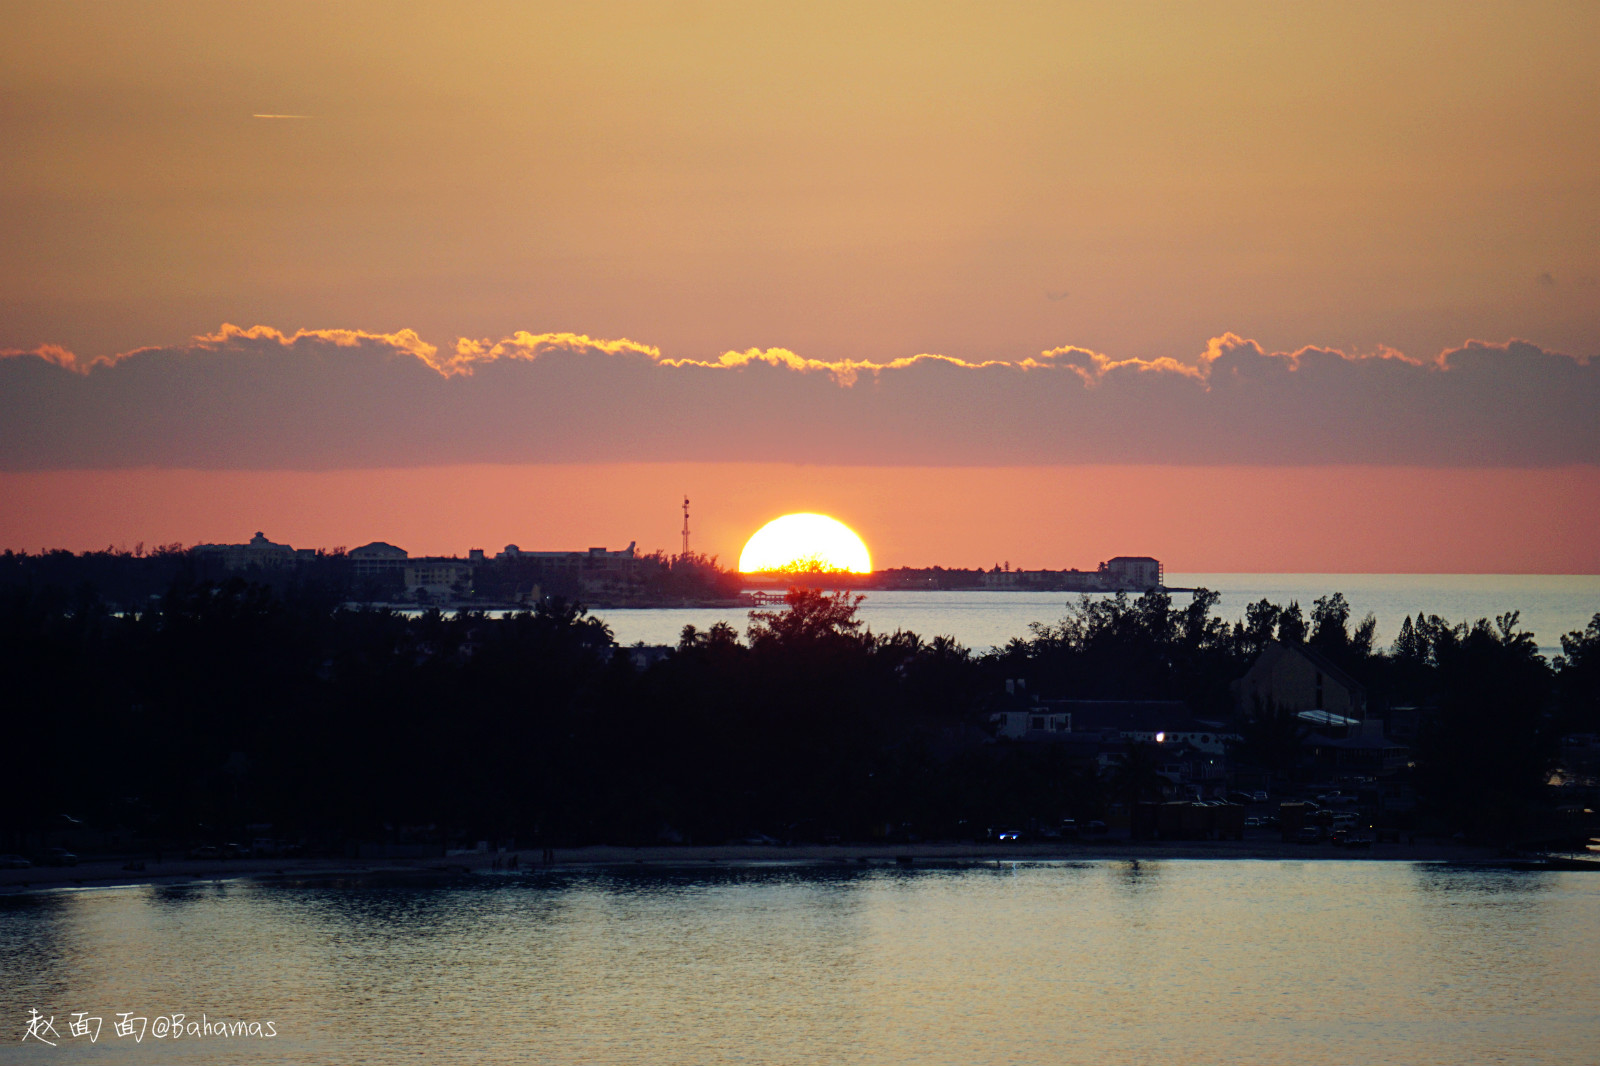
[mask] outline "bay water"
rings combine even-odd
[[[244,881],[55,892],[0,898],[0,1060],[9,1063],[387,1063],[694,1064],[843,1063],[992,1065],[1021,1063],[1572,1064],[1593,1062],[1600,1025],[1600,876],[1371,861],[1155,860],[860,867],[855,864],[580,868],[411,887],[358,882],[294,885]],[[24,1037],[33,1011],[54,1020],[54,1047]],[[101,1020],[97,1040],[68,1035],[73,1017]],[[144,1019],[143,1039],[114,1030]]]

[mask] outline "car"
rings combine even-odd
[[[782,842],[773,836],[763,833],[757,832],[740,839],[741,844],[749,846],[772,846],[781,844]]]
[[[214,845],[203,845],[194,848],[189,851],[187,857],[190,859],[198,859],[205,860],[222,858],[222,851]]]
[[[12,854],[0,854],[0,869],[25,869],[33,866],[32,861],[20,855]]]
[[[1294,842],[1312,844],[1321,843],[1324,839],[1324,830],[1317,826],[1305,826],[1297,831],[1294,837]]]
[[[1083,828],[1083,832],[1091,834],[1103,834],[1107,832],[1108,828],[1105,822],[1101,820],[1096,819],[1085,822]]]
[[[1262,803],[1268,802],[1269,798],[1268,792],[1264,790],[1257,790],[1252,793],[1253,802]]]
[[[1002,842],[1021,842],[1023,835],[1019,830],[1009,829],[1002,829],[997,832],[996,837],[997,841]]]
[[[35,857],[34,864],[44,866],[74,866],[78,865],[79,860],[77,855],[61,847],[43,848]]]

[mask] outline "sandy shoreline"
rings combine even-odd
[[[538,849],[503,853],[469,853],[437,858],[399,860],[334,858],[147,861],[144,870],[124,870],[125,859],[83,862],[79,866],[0,870],[0,896],[49,891],[184,884],[242,879],[289,882],[340,880],[426,880],[481,875],[579,871],[610,866],[699,867],[750,864],[893,866],[986,864],[995,862],[1212,860],[1436,862],[1510,865],[1497,849],[1431,841],[1347,849],[1326,844],[1302,845],[1265,838],[1241,841],[1173,842],[1132,842],[1124,839],[999,845],[955,843],[812,845],[742,845],[631,847],[601,845],[557,851],[554,863],[540,863]]]

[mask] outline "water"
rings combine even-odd
[[[1341,591],[1351,605],[1353,623],[1370,611],[1377,617],[1380,644],[1391,644],[1404,617],[1420,611],[1455,621],[1472,621],[1520,610],[1522,628],[1532,631],[1545,654],[1558,654],[1561,634],[1582,629],[1600,608],[1600,575],[1521,575],[1167,574],[1167,582],[1174,587],[1207,587],[1222,594],[1215,614],[1231,622],[1242,618],[1246,605],[1264,597],[1283,605],[1297,599],[1307,616],[1315,598]],[[1030,635],[1029,622],[1056,623],[1077,595],[1059,592],[985,592],[883,591],[867,593],[860,614],[874,632],[913,631],[927,638],[945,634],[980,652]],[[721,620],[743,633],[748,622],[747,609],[669,609],[608,609],[594,612],[610,625],[619,643],[675,644],[686,623],[704,629]],[[1174,595],[1177,604],[1188,603],[1188,595]]]
[[[1009,1064],[1014,1063],[1589,1063],[1600,1026],[1600,876],[1575,873],[1504,872],[1382,862],[1176,861],[1016,864],[943,870],[784,866],[500,877],[445,887],[277,886],[244,882],[72,892],[0,900],[0,1059],[8,1063],[703,1063]],[[109,1030],[118,1013],[272,1021],[276,1038],[119,1039]],[[58,1048],[18,1042],[31,1007],[57,1017]],[[106,1017],[98,1044],[66,1037],[70,1011]]]

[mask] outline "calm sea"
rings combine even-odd
[[[1271,1063],[1592,1064],[1600,1025],[1600,877],[1385,862],[1175,861],[1011,864],[942,869],[767,866],[672,872],[643,870],[489,878],[452,887],[274,886],[246,882],[70,892],[0,900],[0,1060],[9,1063],[283,1063],[796,1064]],[[157,1026],[182,1013],[185,1022],[270,1023],[277,1036],[118,1037],[112,1028],[123,1011]],[[56,1048],[21,1041],[32,1009],[55,1019]],[[103,1019],[97,1042],[68,1035],[74,1012]]]
[[[1558,653],[1561,634],[1582,629],[1600,609],[1600,575],[1362,575],[1340,574],[1167,574],[1167,581],[1173,587],[1206,587],[1222,594],[1216,613],[1230,622],[1243,617],[1245,606],[1264,597],[1281,604],[1298,601],[1307,615],[1315,598],[1341,591],[1353,608],[1353,622],[1370,612],[1377,617],[1380,643],[1391,644],[1404,617],[1420,611],[1455,621],[1471,621],[1520,610],[1522,627],[1533,632],[1547,654]],[[1058,621],[1075,595],[1057,592],[885,592],[869,592],[861,612],[873,632],[913,631],[927,638],[945,634],[978,651],[1004,645],[1014,638],[1030,636],[1029,623]],[[675,644],[686,623],[702,629],[723,620],[743,633],[749,616],[743,609],[679,609],[609,609],[595,612],[610,625],[619,643]],[[1188,594],[1177,593],[1175,603],[1188,603]]]

